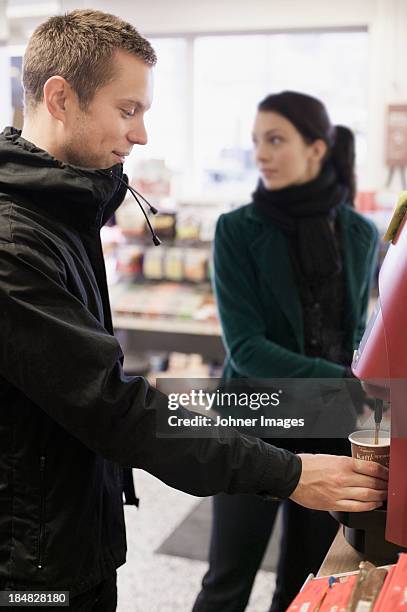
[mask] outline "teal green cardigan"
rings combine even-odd
[[[224,380],[246,377],[267,378],[335,378],[344,376],[344,367],[320,358],[304,356],[304,336],[301,305],[285,235],[276,225],[264,221],[251,203],[220,217],[217,224],[214,248],[214,285],[226,352],[224,371]],[[338,215],[342,251],[344,255],[345,297],[344,327],[346,348],[353,350],[358,344],[364,331],[371,284],[377,257],[378,233],[375,226],[349,206],[342,206]]]

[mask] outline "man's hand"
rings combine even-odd
[[[314,509],[357,512],[368,511],[380,507],[387,496],[388,469],[374,462],[355,459],[350,457],[318,454],[298,454],[302,462],[302,472],[299,482],[290,499],[303,506]]]

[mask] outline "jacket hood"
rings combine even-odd
[[[85,168],[68,164],[54,158],[48,153],[21,137],[21,131],[9,126],[0,135],[0,191],[12,196],[26,198],[34,205],[46,211],[50,216],[79,227],[100,227],[108,220],[123,201],[127,188],[127,178],[123,173],[123,167],[121,163],[105,170]],[[126,184],[121,183],[119,179],[124,180]]]

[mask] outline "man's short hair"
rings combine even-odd
[[[43,99],[43,86],[51,76],[61,76],[68,82],[77,95],[82,109],[85,111],[97,90],[111,81],[115,74],[113,57],[116,50],[123,50],[139,58],[147,65],[154,66],[156,62],[156,55],[150,43],[138,33],[132,25],[113,15],[96,10],[87,9],[73,11],[64,15],[53,16],[36,28],[30,39],[24,56],[23,67],[23,81],[26,111],[34,110]]]

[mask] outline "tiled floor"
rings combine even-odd
[[[128,544],[128,559],[126,565],[119,569],[118,576],[119,599],[118,612],[190,612],[196,595],[199,590],[201,579],[206,569],[206,563],[172,556],[158,554],[154,552],[173,530],[185,517],[197,502],[198,498],[171,489],[153,477],[140,470],[134,470],[137,493],[141,499],[140,509],[125,507]],[[271,594],[274,583],[274,573],[259,571],[247,612],[266,612],[271,600]]]

